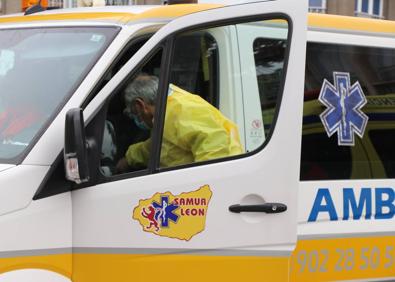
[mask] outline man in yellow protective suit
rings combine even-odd
[[[168,167],[215,159],[241,154],[243,150],[241,145],[237,126],[227,118],[223,116],[221,112],[199,96],[190,93],[170,84],[167,102],[162,142],[160,162],[160,167]],[[139,75],[126,87],[124,96],[127,107],[125,111],[133,118],[137,126],[144,129],[149,129],[153,127],[156,97],[158,90],[158,77],[146,75]],[[146,166],[150,157],[151,137],[145,141],[130,145],[123,159],[118,162],[117,167],[118,172],[125,172],[130,167],[139,167]]]

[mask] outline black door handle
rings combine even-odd
[[[279,213],[283,212],[287,210],[287,206],[285,204],[279,203],[264,203],[266,204],[252,205],[242,205],[238,204],[232,205],[229,207],[229,211],[232,212],[236,213],[245,212],[254,212],[275,213]]]

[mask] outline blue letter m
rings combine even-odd
[[[350,206],[353,214],[353,219],[360,219],[363,212],[365,205],[366,209],[365,219],[371,219],[372,207],[371,188],[362,188],[361,191],[358,203],[358,205],[356,201],[354,192],[352,188],[344,188],[343,191],[343,209],[344,213],[343,220],[349,220]]]

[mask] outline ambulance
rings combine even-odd
[[[199,4],[160,6],[99,7],[44,11],[27,15],[11,15],[0,18],[0,282],[41,281],[61,282],[70,281],[386,281],[395,280],[395,55],[395,22],[307,13],[307,1],[275,0],[235,5]],[[200,148],[208,136],[166,137],[168,103],[174,98],[173,89],[201,100],[215,108],[236,126],[242,153],[235,155],[219,155],[199,161],[189,160],[173,165],[162,165],[163,149],[174,140],[186,148]],[[158,77],[153,124],[151,130],[141,130],[126,113],[125,89],[140,74]],[[149,162],[122,173],[117,168],[129,146],[150,139]],[[197,124],[204,127],[209,118],[202,113],[190,114],[187,130]],[[169,125],[183,127],[182,120]]]

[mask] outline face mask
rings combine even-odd
[[[144,121],[140,121],[138,117],[135,115],[133,115],[133,120],[136,125],[139,129],[147,131],[148,130],[150,130],[150,126],[149,128],[148,126]]]

